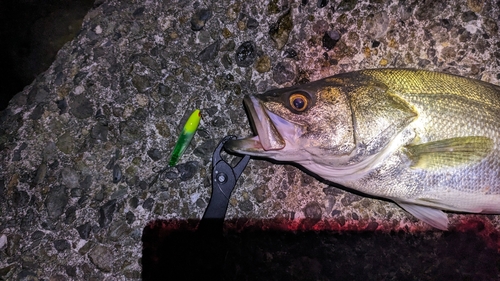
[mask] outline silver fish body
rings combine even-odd
[[[271,90],[261,95],[246,96],[244,100],[257,136],[227,142],[226,147],[229,151],[296,163],[323,178],[370,195],[390,199],[418,218],[439,229],[447,229],[449,223],[447,215],[443,211],[500,214],[500,87],[481,81],[443,73],[406,69],[372,69],[337,75],[313,82],[288,88]]]

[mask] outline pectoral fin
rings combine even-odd
[[[411,168],[430,169],[437,169],[453,167],[467,164],[476,163],[480,161],[490,153],[493,147],[493,140],[487,137],[477,136],[471,136],[469,137],[460,137],[447,139],[431,142],[415,145],[410,145],[406,146],[404,151],[412,162]]]
[[[441,230],[447,230],[449,222],[447,215],[443,211],[436,209],[419,205],[408,203],[404,203],[396,202],[397,204],[417,218],[423,221],[432,226]]]

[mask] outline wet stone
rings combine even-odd
[[[76,219],[76,206],[71,206],[66,210],[65,214],[65,218],[64,222],[67,224],[72,224]]]
[[[80,181],[79,185],[82,190],[87,190],[91,187],[93,180],[91,175],[87,175],[82,181]]]
[[[179,178],[179,174],[173,171],[166,171],[164,174],[165,178],[172,180]]]
[[[264,73],[269,71],[271,67],[271,62],[269,56],[265,56],[262,56],[257,59],[255,67],[258,72],[260,73]]]
[[[220,47],[220,40],[218,40],[213,43],[200,52],[198,56],[198,59],[202,62],[214,61],[218,54]]]
[[[259,22],[255,19],[250,17],[247,20],[247,21],[246,25],[248,29],[255,29],[259,26]]]
[[[34,180],[33,180],[35,184],[39,184],[42,183],[45,177],[47,170],[47,164],[45,163],[41,163],[43,164],[40,164],[37,170]]]
[[[194,154],[199,157],[202,158],[212,154],[215,149],[217,145],[217,144],[216,140],[212,139],[210,139],[205,141],[201,144],[202,145],[197,146],[193,152],[193,154]]]
[[[424,68],[431,63],[429,60],[425,59],[420,59],[418,63],[418,67],[420,68]]]
[[[286,198],[286,195],[283,191],[279,191],[276,195],[277,198],[281,200]]]
[[[166,102],[163,104],[163,108],[166,115],[171,115],[175,113],[176,111],[176,107],[170,102]]]
[[[142,93],[146,91],[150,86],[150,82],[147,76],[134,75],[132,79],[132,83],[139,93]]]
[[[70,196],[73,198],[78,198],[82,196],[82,190],[79,188],[72,188],[70,192]]]
[[[66,240],[64,239],[54,240],[54,247],[58,252],[62,252],[71,248],[70,243]]]
[[[138,18],[143,16],[145,9],[145,7],[140,7],[138,8],[132,13],[133,17]]]
[[[132,120],[128,120],[130,121],[122,122],[120,124],[120,133],[121,131],[120,137],[123,144],[130,145],[136,143],[138,139],[139,140],[144,139],[145,135],[143,128],[142,123]]]
[[[141,229],[137,229],[137,228],[133,230],[132,231],[130,234],[130,238],[131,238],[136,241],[140,241],[140,240],[142,236],[142,234],[143,234]]]
[[[329,1],[327,0],[317,0],[317,6],[318,8],[322,8],[326,6],[327,5]]]
[[[158,86],[158,93],[163,96],[167,97],[171,96],[172,92],[172,90],[167,86],[161,83]]]
[[[99,190],[95,195],[94,198],[94,200],[99,201],[97,202],[102,202],[104,199],[104,194],[103,190]]]
[[[64,168],[61,172],[62,184],[70,188],[75,188],[79,186],[79,176],[76,171],[73,170],[69,168]]]
[[[108,236],[112,241],[118,241],[128,235],[131,231],[129,227],[125,222],[121,221],[119,222],[114,222],[114,223],[110,225],[109,229]]]
[[[108,226],[111,222],[113,218],[113,215],[116,209],[116,199],[109,201],[102,206],[99,210],[99,224],[101,228]]]
[[[17,280],[27,280],[25,281],[32,280],[38,280],[37,275],[33,272],[27,269],[24,269],[20,271],[17,276]]]
[[[273,80],[278,84],[283,84],[287,82],[290,82],[294,80],[296,76],[295,69],[294,65],[293,64],[287,61],[283,61],[285,62],[279,62],[273,69]]]
[[[41,103],[37,105],[30,115],[30,119],[35,120],[39,120],[42,116],[44,112],[44,110],[45,104]]]
[[[323,37],[322,38],[322,47],[326,50],[330,50],[335,47],[335,46],[340,39],[341,36],[339,32],[334,30],[326,32],[325,32]]]
[[[154,148],[147,151],[148,156],[154,161],[157,161],[161,159],[162,158],[162,154],[161,151],[155,148]]]
[[[89,251],[88,256],[91,262],[98,268],[104,272],[109,272],[111,271],[114,258],[113,251],[110,249],[104,246],[100,245],[97,245]]]
[[[147,188],[148,187],[146,182],[144,181],[140,181],[138,185],[141,190],[146,190]]]
[[[297,52],[293,49],[287,49],[286,51],[285,49],[284,56],[287,58],[293,58],[297,57]]]
[[[231,74],[229,73],[225,75],[226,80],[230,81],[234,81],[234,76]]]
[[[64,209],[68,202],[68,196],[67,196],[63,186],[56,186],[58,187],[53,187],[48,193],[44,203],[46,207],[48,214],[50,218],[55,219],[59,218],[63,213]]]
[[[145,210],[151,211],[154,204],[154,199],[152,198],[147,198],[143,203],[143,205],[142,205]]]
[[[310,202],[304,207],[303,211],[306,218],[314,219],[319,221],[320,220],[322,216],[322,212],[320,204],[316,202]]]
[[[74,266],[65,266],[65,271],[68,276],[73,277],[77,277],[77,268]]]
[[[251,66],[254,62],[256,58],[257,54],[255,43],[251,41],[247,41],[243,43],[237,48],[235,55],[235,61],[238,66],[242,67],[246,67]]]
[[[163,191],[162,193],[161,191],[157,197],[160,202],[164,202],[170,198],[170,193],[166,191]]]
[[[342,0],[339,4],[337,8],[338,11],[349,11],[353,10],[358,2],[358,0]]]
[[[176,167],[180,176],[181,181],[186,181],[194,177],[194,175],[198,172],[199,168],[199,163],[196,161],[190,161],[185,163],[177,165]]]
[[[29,208],[24,217],[22,218],[21,223],[21,229],[27,231],[28,231],[35,221],[35,214],[33,210],[33,209]]]
[[[129,206],[133,208],[133,209],[137,208],[139,203],[139,199],[137,197],[134,197],[130,198],[129,202]]]
[[[197,204],[195,205],[200,208],[204,208],[208,205],[207,204],[202,198],[198,198],[195,204]]]
[[[70,100],[69,105],[70,103],[70,113],[79,119],[85,119],[91,117],[93,114],[93,104],[83,95],[76,95],[78,96],[73,96]]]
[[[31,238],[34,241],[39,240],[43,237],[45,236],[44,232],[40,231],[36,231],[32,233]]]
[[[49,142],[45,147],[42,152],[43,160],[48,161],[46,162],[51,162],[55,159],[57,151],[57,148],[55,143],[53,142]]]
[[[467,22],[475,20],[479,19],[478,18],[478,16],[472,11],[467,11],[463,13],[461,17],[462,21]]]
[[[341,190],[337,188],[332,186],[327,186],[329,187],[323,188],[323,191],[325,195],[336,196],[341,194],[342,192]]]
[[[91,133],[91,137],[94,139],[102,141],[107,141],[108,130],[109,130],[107,125],[104,125],[99,123],[92,127]]]
[[[42,103],[47,101],[49,95],[48,90],[47,90],[43,88],[33,87],[31,91],[28,94],[27,100],[28,104],[37,104]]]
[[[30,197],[27,192],[23,191],[15,191],[13,195],[13,203],[14,203],[16,207],[22,207],[27,205],[30,199]]]
[[[258,203],[261,203],[266,200],[268,196],[267,192],[267,188],[264,184],[263,186],[259,186],[258,188],[253,189],[253,191],[252,192],[255,198]]]
[[[112,182],[115,183],[119,183],[121,181],[122,177],[122,172],[120,166],[117,164],[116,163],[113,167],[112,174]]]
[[[89,263],[86,262],[80,265],[79,266],[81,273],[82,271],[83,276],[93,276],[94,274],[95,267]],[[81,250],[79,251],[82,255],[86,254],[89,250],[90,249],[86,249],[85,253],[81,253]],[[92,281],[96,281],[100,280],[99,278],[95,277],[94,277]],[[85,246],[81,248],[87,248],[86,246],[88,245],[83,245]],[[90,244],[89,242],[88,244]],[[90,281],[90,279],[88,280]]]
[[[88,222],[84,224],[77,227],[76,228],[79,234],[81,239],[88,239],[90,235],[91,228],[91,224]]]
[[[98,47],[93,50],[94,58],[94,59],[102,57],[105,55],[106,55],[106,49],[102,47]]]
[[[133,212],[129,211],[127,212],[125,217],[128,224],[132,224],[135,220],[135,214]]]
[[[21,160],[21,153],[23,150],[27,148],[27,144],[23,142],[18,149],[15,150],[13,154],[12,161],[14,161],[16,162]]]
[[[5,194],[4,196],[5,188],[5,180],[1,178],[0,179],[0,200],[5,200]],[[1,232],[1,228],[0,226],[0,230]]]
[[[420,21],[430,20],[443,14],[443,12],[446,8],[447,4],[446,2],[438,1],[428,1],[430,2],[425,2],[425,5],[420,5],[420,6],[414,13],[415,17]]]
[[[61,136],[59,138],[56,144],[60,151],[66,154],[70,154],[72,152],[73,144],[73,139],[68,131]]]
[[[3,278],[3,280],[7,280],[6,277],[8,276],[12,269],[16,268],[16,265],[14,264],[12,264],[4,267],[0,267],[0,278]]]
[[[245,200],[238,203],[238,206],[241,211],[249,212],[253,210],[253,203],[249,200]]]
[[[277,22],[271,25],[270,28],[269,34],[274,42],[277,49],[280,50],[284,47],[288,40],[290,32],[293,28],[292,14],[290,9],[285,14],[280,17]]]
[[[191,19],[191,28],[193,31],[197,31],[202,30],[208,20],[212,17],[212,11],[208,9],[200,9],[194,13]]]
[[[234,40],[231,40],[221,48],[220,51],[227,52],[231,52],[236,48],[236,44],[235,44]]]

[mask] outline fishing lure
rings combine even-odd
[[[199,109],[195,109],[190,116],[185,124],[181,133],[177,141],[169,161],[169,166],[174,167],[182,155],[185,151],[192,139],[198,127],[201,117],[201,113]]]

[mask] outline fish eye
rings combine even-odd
[[[291,95],[290,95],[289,99],[290,105],[292,109],[300,112],[304,111],[307,107],[308,103],[308,99],[307,98],[304,94],[300,93],[295,93]]]

